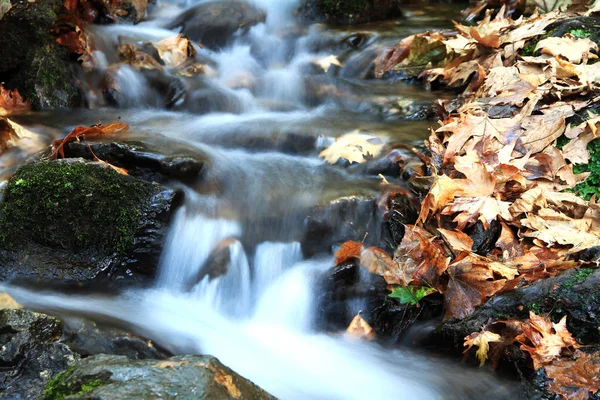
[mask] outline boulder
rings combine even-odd
[[[63,1],[59,0],[35,1],[24,1],[11,0],[9,9],[8,4],[5,0],[0,7],[5,13],[0,18],[0,47],[2,51],[2,63],[0,63],[0,82],[4,82],[6,87],[10,89],[18,89],[20,93],[25,99],[30,101],[32,108],[36,110],[75,106],[80,103],[81,97],[76,85],[75,73],[70,69],[79,67],[71,63],[66,49],[60,46],[50,32],[54,28],[57,18],[63,7]]]
[[[12,400],[31,399],[38,399],[42,396],[45,384],[51,377],[73,365],[81,357],[66,345],[57,341],[62,333],[60,321],[53,317],[24,310],[6,309],[0,311],[0,345],[2,350],[0,356],[0,399]]]
[[[6,187],[0,211],[0,280],[21,279],[59,283],[82,284],[102,280],[127,283],[147,283],[153,276],[158,263],[174,202],[175,193],[155,183],[151,183],[129,176],[119,174],[104,163],[88,162],[81,159],[66,159],[62,160],[30,163],[19,168]]]
[[[348,0],[344,1],[338,0],[304,0],[301,8],[301,12],[304,17],[309,20],[337,24],[353,24],[386,19],[400,16],[400,0]]]
[[[264,11],[255,7],[248,2],[240,0],[227,0],[223,1],[211,1],[199,4],[185,11],[166,26],[170,29],[180,28],[182,33],[192,40],[197,42],[210,49],[216,49],[224,47],[231,42],[233,34],[239,31],[246,31],[256,24],[265,21],[266,15]]]
[[[82,320],[70,320],[65,323],[51,316],[22,309],[1,309],[0,314],[0,345],[2,349],[0,356],[0,399],[18,400],[23,399],[41,399],[44,392],[44,388],[50,379],[73,365],[83,357],[103,353],[126,356],[131,359],[165,359],[171,355],[155,347],[152,342],[114,328],[101,327],[90,321]]]
[[[177,398],[182,400],[223,399],[235,399],[239,400],[250,399],[275,399],[273,397],[252,383],[221,364],[216,358],[208,356],[179,356],[164,360],[131,360],[124,356],[98,355],[84,359],[48,383],[45,390],[44,400],[75,399],[113,400]]]

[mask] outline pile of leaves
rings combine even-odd
[[[490,10],[476,26],[456,25],[457,34],[425,33],[408,37],[378,59],[376,69],[379,77],[391,72],[413,73],[419,68],[419,77],[428,83],[439,82],[462,91],[459,102],[440,102],[440,126],[432,131],[426,143],[429,154],[423,157],[428,170],[429,190],[423,197],[417,222],[405,226],[404,238],[392,254],[376,247],[364,248],[360,242],[346,242],[337,253],[337,263],[354,258],[367,270],[384,278],[393,297],[404,303],[417,304],[424,297],[436,292],[444,296],[444,320],[466,318],[492,296],[588,264],[577,257],[581,252],[600,245],[600,205],[594,197],[586,201],[572,191],[585,180],[590,173],[576,173],[573,166],[590,162],[588,144],[598,137],[600,117],[584,111],[600,99],[600,63],[596,63],[598,47],[591,39],[567,33],[559,37],[548,36],[547,27],[578,14],[574,12],[553,12],[511,19],[503,6],[495,15]],[[477,345],[479,360],[484,363],[491,342],[499,347],[515,343],[531,357],[534,369],[544,367],[551,382],[549,389],[569,399],[583,399],[600,389],[600,355],[574,351],[579,347],[567,329],[565,318],[555,325],[547,318],[531,313],[527,321],[500,321],[504,333],[487,327],[464,338],[467,349]],[[468,234],[477,226],[486,230],[495,229],[498,233],[484,251],[476,247]],[[570,123],[576,114],[585,116],[583,123]]]

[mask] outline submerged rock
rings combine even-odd
[[[216,358],[207,356],[177,356],[164,361],[152,360],[131,360],[122,356],[98,355],[84,359],[65,372],[59,375],[46,385],[44,400],[75,399],[116,400],[174,398],[196,400],[239,399],[274,399],[274,397],[220,363]]]
[[[155,271],[173,205],[174,193],[158,185],[120,174],[101,163],[87,162],[80,159],[66,159],[57,161],[29,163],[20,168],[8,183],[0,210],[0,280],[17,279],[37,280],[80,284],[103,278],[128,282],[142,282],[152,277]]]
[[[248,2],[240,0],[227,0],[225,1],[211,1],[200,4],[185,11],[167,26],[170,29],[181,28],[181,32],[192,40],[197,42],[208,48],[214,49],[223,47],[229,43],[232,38],[233,34],[240,30],[244,31],[261,22],[265,21],[266,16],[265,12],[253,6]]]
[[[58,45],[50,32],[56,23],[57,17],[63,6],[63,0],[32,1],[27,2],[12,0],[9,9],[0,20],[0,49],[2,49],[2,63],[0,63],[0,82],[5,82],[7,88],[12,89],[16,88],[25,99],[30,101],[33,109],[36,110],[74,106],[80,103],[80,94],[77,88],[75,75],[71,69],[79,66],[70,63],[67,50]]]
[[[396,17],[400,15],[400,0],[349,0],[345,1],[333,0],[304,0],[301,10],[302,14],[308,19],[313,20],[336,24],[353,24],[379,20]]]

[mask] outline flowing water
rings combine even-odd
[[[175,353],[211,353],[233,369],[282,399],[382,399],[395,398],[444,399],[491,398],[515,397],[506,386],[489,375],[404,349],[390,350],[376,344],[318,332],[315,325],[318,281],[333,264],[332,255],[324,254],[305,259],[301,247],[307,213],[316,206],[344,196],[376,193],[378,180],[355,176],[317,159],[318,150],[339,135],[357,128],[380,135],[386,141],[407,143],[424,138],[429,121],[423,121],[423,108],[440,95],[399,82],[380,82],[369,79],[373,59],[381,47],[395,44],[403,36],[430,28],[449,28],[451,18],[459,18],[453,9],[407,12],[401,20],[346,29],[298,25],[292,16],[297,0],[254,0],[267,14],[266,21],[248,30],[220,50],[196,49],[212,66],[206,76],[186,81],[186,97],[173,102],[168,110],[147,76],[129,67],[119,67],[116,77],[121,91],[120,108],[104,108],[91,91],[87,103],[95,110],[73,114],[57,113],[21,118],[31,129],[54,137],[77,125],[120,118],[131,125],[130,139],[167,153],[181,151],[206,160],[209,167],[202,181],[188,186],[175,185],[186,192],[185,203],[175,214],[154,288],[129,291],[118,296],[82,296],[30,291],[10,286],[2,287],[28,307],[65,316],[76,315],[123,326],[151,339]],[[199,1],[185,0],[172,2],[160,1],[150,10],[150,20],[135,26],[116,25],[97,28],[93,33],[98,46],[97,63],[107,67],[116,61],[115,44],[125,36],[130,41],[158,40],[173,35],[166,21]],[[208,271],[216,247],[228,254],[226,273],[216,278]],[[312,62],[336,53],[342,65],[325,72]],[[285,146],[300,138],[308,138],[306,150]],[[373,227],[378,222],[359,215],[355,220]]]

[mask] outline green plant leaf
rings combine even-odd
[[[398,299],[401,304],[406,304],[417,305],[420,300],[426,296],[432,293],[436,292],[436,290],[432,288],[422,287],[416,287],[408,286],[406,287],[399,287],[395,288],[389,296],[390,297]]]

